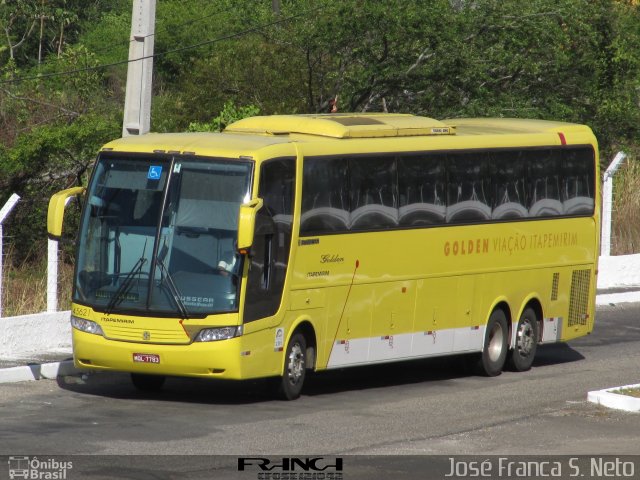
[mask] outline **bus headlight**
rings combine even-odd
[[[225,327],[209,328],[201,330],[194,341],[201,342],[208,342],[229,339],[242,335],[242,326],[231,326]]]
[[[104,335],[102,328],[95,322],[85,319],[84,319],[71,315],[71,323],[72,327],[84,332],[97,335]]]

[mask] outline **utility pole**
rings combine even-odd
[[[131,135],[141,135],[149,132],[150,128],[152,81],[156,1],[157,0],[134,0],[133,3],[129,57],[122,137]]]

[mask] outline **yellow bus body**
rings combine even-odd
[[[594,323],[600,201],[596,190],[592,216],[455,225],[301,237],[299,233],[304,160],[312,157],[413,152],[472,151],[581,145],[594,148],[595,189],[599,184],[597,142],[589,127],[558,122],[500,119],[459,119],[442,122],[408,115],[326,115],[257,117],[239,121],[220,134],[153,134],[116,140],[106,145],[104,151],[152,153],[157,151],[194,154],[203,157],[250,158],[256,163],[252,192],[258,192],[260,164],[272,158],[292,157],[296,158],[296,184],[291,249],[281,303],[275,315],[245,324],[241,337],[215,342],[193,342],[196,333],[204,327],[243,324],[246,264],[238,312],[198,319],[154,318],[97,312],[85,305],[73,303],[72,315],[94,321],[103,328],[104,337],[73,329],[74,360],[82,368],[156,374],[233,379],[243,379],[283,375],[285,347],[295,330],[303,328],[314,351],[309,363],[317,370],[482,351],[486,326],[494,309],[503,307],[509,323],[509,346],[514,347],[517,321],[526,308],[533,305],[541,313],[539,343],[566,341],[592,332]],[[133,363],[133,354],[158,354],[161,363]],[[362,117],[374,121],[354,126]],[[357,120],[334,122],[335,118]]]

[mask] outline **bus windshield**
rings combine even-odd
[[[81,226],[74,289],[74,301],[108,313],[115,311],[146,315],[200,317],[213,313],[237,311],[242,258],[236,253],[235,244],[239,206],[250,198],[252,162],[218,159],[134,156],[104,152],[98,160],[89,188]]]

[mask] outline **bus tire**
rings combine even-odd
[[[521,315],[517,325],[515,343],[514,347],[509,353],[507,364],[509,369],[520,372],[530,370],[536,353],[539,334],[539,325],[536,313],[532,308],[527,307]]]
[[[287,346],[284,362],[284,367],[283,374],[279,381],[278,396],[284,400],[295,400],[300,396],[306,375],[307,361],[307,349],[305,336],[298,332],[293,334]]]
[[[156,392],[161,391],[165,381],[167,377],[159,375],[153,375],[131,373],[131,380],[133,384],[138,390],[146,392]]]
[[[497,309],[492,312],[487,324],[483,346],[483,350],[478,359],[476,368],[479,374],[490,377],[496,376],[500,375],[507,359],[508,347],[508,328],[506,316],[503,310]]]

